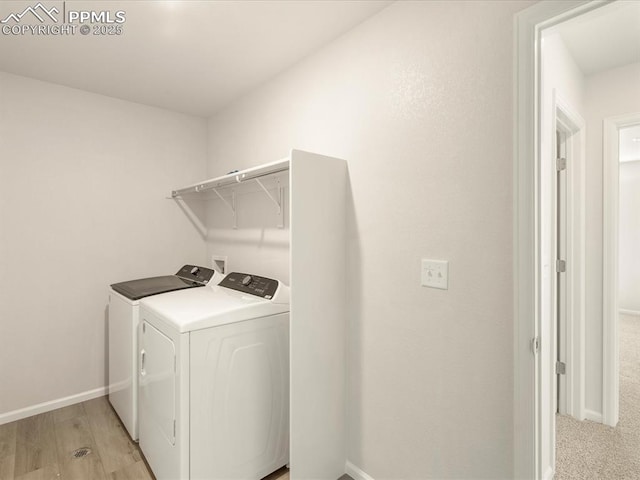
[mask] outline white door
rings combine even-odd
[[[191,392],[190,397],[190,430],[191,436],[190,469],[192,479],[231,479],[258,480],[288,463],[289,445],[289,313],[191,332],[190,343]]]
[[[176,349],[173,340],[148,322],[145,314],[141,323],[140,346],[139,407],[139,426],[140,446],[157,479],[180,479],[179,454],[176,444]]]

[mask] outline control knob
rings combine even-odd
[[[243,286],[248,286],[252,281],[253,280],[251,276],[250,275],[246,275],[242,280],[241,282]]]

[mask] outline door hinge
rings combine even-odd
[[[566,365],[564,362],[558,361],[556,363],[556,374],[562,375],[566,374]]]
[[[531,344],[532,350],[534,354],[538,354],[540,350],[540,338],[536,336],[532,339]]]
[[[176,435],[176,421],[174,418],[173,425],[173,436],[175,439]]]
[[[566,261],[564,260],[559,259],[557,260],[556,261],[556,272],[558,273],[562,273],[566,272]]]
[[[566,169],[567,167],[567,162],[566,158],[563,158],[561,157],[556,159],[556,170],[558,171],[562,171]]]

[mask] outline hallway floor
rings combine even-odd
[[[581,422],[565,415],[557,415],[556,464],[555,480],[636,480],[640,478],[640,318],[628,315],[619,315],[620,355],[620,418],[617,427],[613,428],[599,423],[588,421]]]

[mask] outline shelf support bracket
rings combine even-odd
[[[255,178],[256,183],[258,184],[272,202],[276,205],[277,209],[278,221],[278,228],[284,228],[283,202],[283,190],[278,179],[277,184],[277,195],[278,199],[275,198],[258,178]]]
[[[181,196],[177,195],[170,199],[174,200],[179,207],[186,215],[189,220],[194,226],[198,231],[201,237],[206,240],[207,234],[207,227],[198,217],[184,200]]]
[[[236,195],[235,191],[231,191],[231,204],[221,195],[217,189],[212,187],[211,189],[223,202],[231,211],[233,216],[233,229],[237,229],[236,201]]]

